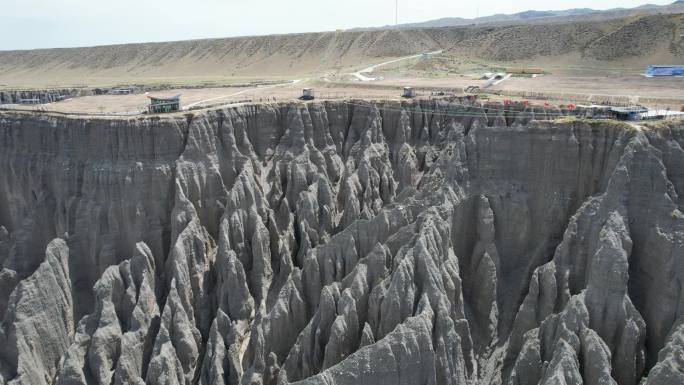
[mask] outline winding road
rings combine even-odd
[[[433,52],[423,53],[417,54],[392,60],[385,62],[377,64],[371,66],[353,73],[351,74],[359,80],[365,82],[379,80],[375,77],[370,77],[363,74],[369,74],[373,72],[376,68],[390,64],[398,62],[412,59],[420,57],[425,54],[432,55],[441,54],[444,50],[438,50]]]
[[[282,83],[269,86],[256,87],[247,89],[231,94],[212,98],[203,100],[184,106],[183,109],[186,110],[198,105],[204,104],[210,102],[238,95],[257,90],[262,90],[266,89],[279,87],[290,86],[298,83],[302,81],[301,79],[297,79],[286,83]]]

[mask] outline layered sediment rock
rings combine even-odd
[[[0,113],[0,318],[0,384],[591,384],[668,384],[682,381],[684,226],[680,195],[684,188],[684,125],[676,123],[640,128],[608,121],[550,120],[567,111],[471,104],[461,100],[413,103],[375,102],[250,105],[186,115],[132,119],[87,119],[16,113]]]
[[[8,90],[0,91],[0,104],[16,104],[21,103],[26,100],[31,100],[41,104],[46,103],[52,103],[76,96],[82,96],[90,94],[90,91],[83,89],[51,89],[47,90]]]

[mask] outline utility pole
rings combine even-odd
[[[399,25],[398,24],[398,0],[395,0],[395,26]]]

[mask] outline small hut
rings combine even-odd
[[[302,100],[314,100],[315,98],[314,90],[311,88],[304,88],[303,91],[302,96],[299,98]]]
[[[628,120],[630,121],[639,120],[642,114],[646,113],[650,110],[642,106],[631,106],[627,107],[611,107],[610,111],[614,118],[620,120]]]
[[[134,92],[133,88],[127,87],[118,87],[110,90],[110,93],[116,95],[128,95],[133,93]]]
[[[415,90],[411,87],[404,87],[402,97],[407,98],[415,98],[416,94]]]
[[[151,113],[167,113],[181,110],[180,109],[180,94],[172,97],[159,97],[147,96],[150,100],[149,111]]]

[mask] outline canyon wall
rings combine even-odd
[[[684,218],[680,196],[684,190],[684,126],[680,121],[641,127],[611,121],[556,118],[565,111],[469,104],[462,101],[387,102],[246,105],[197,113],[123,119],[80,118],[0,111],[0,384],[558,384],[670,384],[684,382],[684,298]]]
[[[52,103],[76,96],[82,96],[90,94],[90,91],[83,89],[51,89],[49,90],[0,90],[0,104],[18,104],[22,102],[22,100],[35,100],[42,104],[47,103]]]

